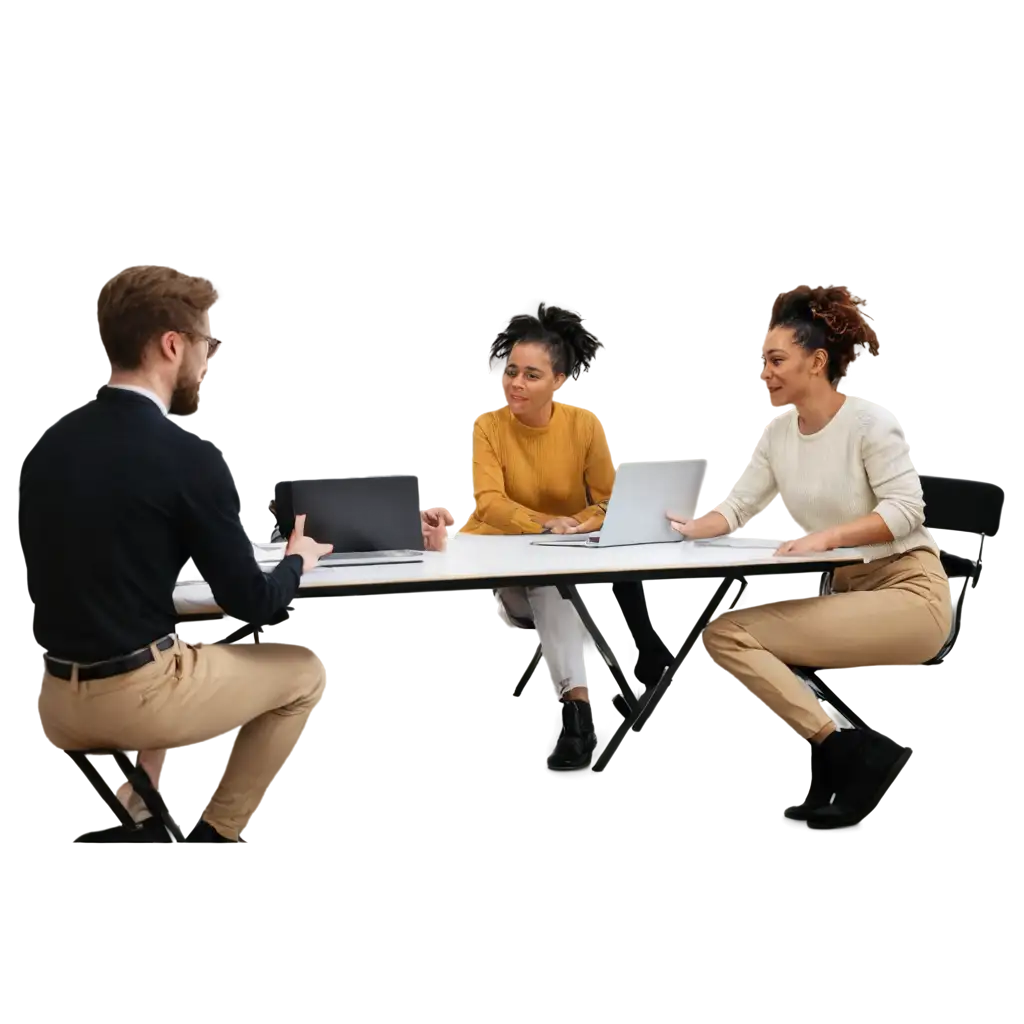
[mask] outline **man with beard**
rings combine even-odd
[[[39,710],[45,735],[60,749],[115,748],[140,751],[140,762],[156,785],[166,748],[192,744],[241,727],[221,783],[187,841],[234,842],[294,746],[326,683],[323,665],[311,651],[281,644],[192,646],[176,637],[173,591],[182,566],[191,557],[226,614],[257,625],[278,619],[298,590],[301,575],[332,549],[303,535],[303,517],[299,517],[282,562],[268,575],[259,568],[239,518],[239,500],[228,468],[219,450],[169,421],[168,414],[187,416],[197,410],[201,383],[220,342],[210,336],[209,311],[218,296],[210,282],[161,267],[133,267],[105,284],[98,300],[99,331],[112,367],[110,380],[93,401],[64,417],[44,434],[23,464],[20,489],[20,533],[35,610],[34,635],[46,652]],[[128,785],[118,795],[139,825],[134,830],[121,826],[80,837],[91,842],[171,841]]]

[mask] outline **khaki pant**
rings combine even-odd
[[[156,661],[135,671],[107,679],[79,682],[76,675],[70,682],[45,673],[38,705],[45,735],[60,749],[118,748],[128,750],[159,750],[201,742],[241,726],[222,780],[202,817],[225,837],[236,840],[300,736],[310,712],[320,699],[325,685],[325,671],[317,656],[304,648],[273,644],[192,646],[179,640],[163,653],[152,648]]]
[[[832,595],[784,602],[724,614],[709,625],[702,636],[713,661],[734,675],[802,736],[811,740],[825,736],[835,726],[814,695],[787,666],[832,668],[923,663],[938,653],[951,631],[952,609],[948,579],[935,552],[924,549],[835,570]]]

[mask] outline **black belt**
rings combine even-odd
[[[133,671],[154,661],[152,650],[148,647],[131,654],[85,665],[78,665],[78,680],[84,681],[105,679]],[[44,661],[47,672],[60,679],[68,680],[72,678],[73,663],[44,655]],[[155,645],[158,651],[166,651],[174,645],[176,637],[169,635],[157,641]]]

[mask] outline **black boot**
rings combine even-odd
[[[832,779],[829,773],[827,761],[821,750],[822,744],[811,743],[811,766],[812,776],[809,790],[803,802],[798,805],[787,807],[784,812],[785,817],[799,821],[806,821],[812,811],[829,805],[834,792]]]
[[[567,697],[562,697],[555,707],[552,737],[553,741],[549,765],[555,771],[581,771],[592,767],[592,762],[597,745],[597,738],[594,728],[594,711],[588,700],[571,700]]]
[[[634,671],[635,678],[646,688],[652,687],[658,683],[666,670],[672,662],[673,656],[669,650],[663,644],[659,647],[641,649]]]
[[[833,803],[810,812],[806,820],[811,829],[828,829],[846,827],[857,824],[874,809],[911,756],[911,749],[902,747],[887,737],[870,729],[852,729],[833,732],[819,746],[832,779],[835,792]]]
[[[131,847],[153,846],[173,846],[175,841],[164,826],[154,818],[149,818],[130,828],[112,824],[101,824],[91,825],[83,831],[72,836],[72,846],[77,848],[118,846]]]
[[[236,842],[220,834],[214,827],[204,820],[202,818],[187,837],[185,841],[189,843],[225,843]],[[239,839],[238,842],[244,842],[244,840]]]

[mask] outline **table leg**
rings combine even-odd
[[[561,595],[571,602],[609,665],[609,707],[612,713],[607,716],[604,735],[599,743],[594,763],[595,768],[606,758],[613,745],[634,730],[645,717],[656,697],[664,691],[666,680],[676,660],[654,634],[643,585],[635,581],[625,581],[614,585],[611,592],[617,619],[626,635],[628,650],[624,651],[609,633],[605,616],[601,614],[599,590],[593,586],[562,583],[557,586]],[[737,573],[730,573],[713,592],[712,597],[695,604],[688,630],[681,638],[680,650],[689,651],[727,592],[737,584]]]
[[[643,704],[643,694],[656,687],[672,664],[672,657],[657,640],[651,627],[650,617],[642,584],[630,581],[611,585],[610,595],[615,617],[625,636],[625,646],[608,625],[606,613],[602,613],[601,603],[607,603],[608,588],[591,585],[559,584],[558,589],[562,596],[571,602],[609,666],[609,696],[621,704],[627,718],[633,718]]]

